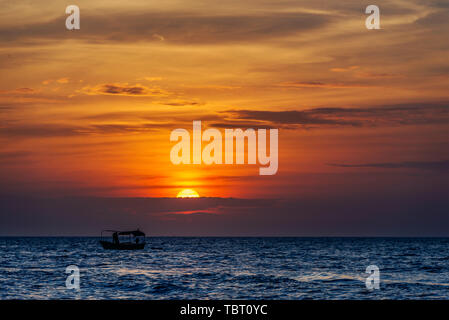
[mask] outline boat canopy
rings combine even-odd
[[[141,236],[145,236],[145,233],[137,229],[137,230],[130,231],[126,231],[108,230],[104,230],[104,232],[115,232],[119,235],[133,235],[135,237]]]

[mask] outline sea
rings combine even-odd
[[[104,250],[96,237],[1,237],[0,242],[0,299],[90,299],[101,300],[124,299],[270,299],[283,300],[312,299],[316,300],[377,299],[449,299],[449,238],[329,238],[197,237],[148,237],[145,250],[127,251]],[[79,273],[79,290],[75,284],[76,272],[68,266],[75,266]]]

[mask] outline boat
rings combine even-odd
[[[106,230],[101,231],[101,238],[100,243],[104,249],[111,250],[139,250],[144,249],[146,244],[145,233],[138,229],[131,231]],[[111,241],[105,240],[104,233],[109,233],[113,239]]]

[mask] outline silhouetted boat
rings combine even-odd
[[[145,237],[145,233],[139,230],[129,231],[105,230],[101,231],[101,238],[100,243],[104,249],[121,250],[135,250],[144,249],[146,242]],[[108,241],[104,239],[103,233],[111,233],[112,241]]]

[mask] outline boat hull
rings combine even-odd
[[[107,241],[100,241],[100,243],[104,249],[111,250],[141,250],[145,248],[146,243],[137,243],[139,244],[133,243],[121,243],[117,244]]]

